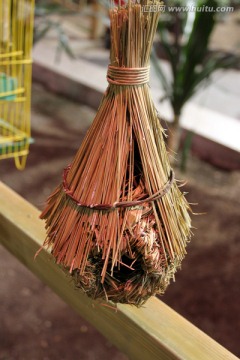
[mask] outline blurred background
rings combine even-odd
[[[240,244],[239,240],[240,208],[240,47],[240,2],[224,0],[180,1],[172,0],[165,3],[165,8],[160,17],[152,54],[150,87],[163,127],[168,129],[168,147],[178,178],[188,180],[185,189],[189,202],[194,203],[193,212],[206,214],[193,216],[194,236],[188,247],[188,254],[176,276],[176,282],[171,284],[162,300],[236,355],[240,356],[239,340],[240,326],[239,300],[240,296]],[[61,180],[62,170],[70,163],[95,115],[103,93],[107,87],[106,72],[109,59],[110,38],[108,12],[109,1],[37,0],[35,5],[33,60],[33,80],[31,98],[31,133],[32,143],[24,171],[16,170],[13,158],[0,160],[0,180],[20,194],[39,209],[43,209],[46,198]],[[2,247],[0,247],[0,359],[32,359],[87,359],[91,360],[106,359],[122,360],[127,358],[114,347],[91,326],[73,312],[67,305]],[[170,11],[170,6],[190,6],[188,5],[213,7],[215,11]],[[0,77],[0,112],[4,109],[6,99],[1,98],[1,81]],[[1,143],[4,133],[0,133],[0,155],[4,153]]]

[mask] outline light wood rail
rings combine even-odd
[[[193,325],[161,301],[153,297],[140,309],[127,305],[118,305],[117,311],[101,302],[96,302],[91,300],[79,290],[76,290],[70,278],[56,265],[47,251],[43,250],[34,261],[34,255],[43,242],[45,235],[44,222],[39,219],[39,211],[25,200],[5,185],[0,182],[0,243],[25,265],[28,269],[34,273],[67,303],[122,351],[128,355],[129,359],[138,360],[237,360],[238,358]]]

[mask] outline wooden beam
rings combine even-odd
[[[51,256],[47,251],[43,250],[35,261],[34,255],[41,245],[45,237],[44,223],[39,218],[39,211],[0,181],[0,241],[8,250],[64,300],[95,327],[131,359],[142,360],[204,360],[238,360],[235,356],[155,297],[151,298],[144,307],[138,309],[128,305],[118,305],[117,311],[107,307],[102,303],[91,300],[79,290],[75,289],[69,277],[52,261]]]

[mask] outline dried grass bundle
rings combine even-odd
[[[107,76],[109,85],[98,110],[96,117],[71,165],[64,171],[63,182],[48,199],[48,204],[41,217],[46,220],[47,236],[43,246],[51,247],[55,260],[71,273],[77,286],[81,288],[92,298],[104,297],[111,301],[139,305],[143,304],[151,295],[164,292],[186,253],[185,248],[190,236],[190,228],[189,205],[178,187],[170,166],[164,142],[164,133],[159,121],[157,112],[151,99],[148,85],[150,52],[158,20],[159,12],[141,12],[141,5],[130,3],[124,7],[120,6],[110,9],[111,31],[111,61]],[[148,0],[143,3],[147,5],[153,2]],[[158,6],[158,1],[153,1]]]

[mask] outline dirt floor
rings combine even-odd
[[[189,179],[185,190],[189,192],[188,201],[200,204],[194,207],[194,212],[207,214],[193,216],[194,236],[188,248],[188,253],[181,270],[176,277],[176,282],[171,284],[167,292],[161,299],[236,355],[240,356],[239,336],[240,326],[239,300],[240,296],[240,268],[239,264],[240,252],[239,232],[240,214],[240,172],[229,173],[220,171],[192,157],[189,162],[188,173],[183,177]],[[122,360],[127,359],[91,326],[82,319],[49,289],[0,246],[0,360],[49,360],[61,359],[102,360],[100,359]],[[62,169],[69,164],[94,116],[94,111],[88,108],[47,92],[38,85],[33,85],[33,107],[32,124],[35,143],[31,148],[26,168],[22,173],[15,169],[13,159],[0,162],[0,179],[42,210],[45,199],[61,180]]]

